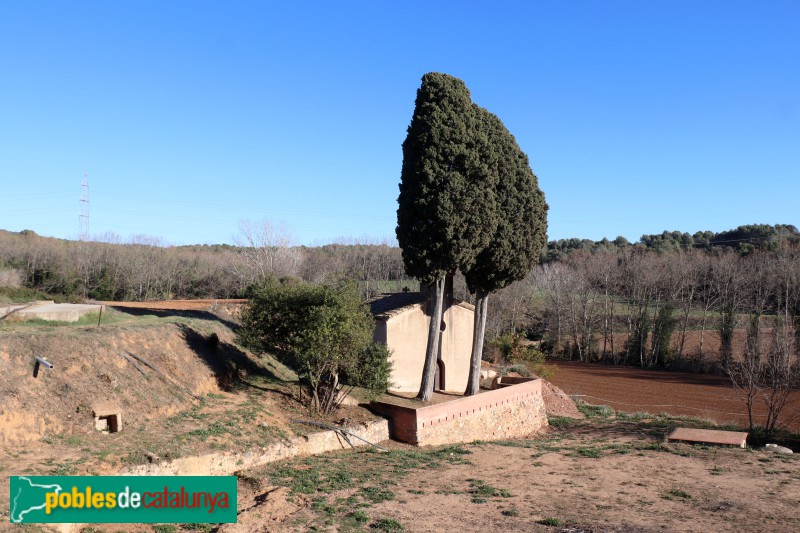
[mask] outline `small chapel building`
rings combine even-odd
[[[392,370],[389,390],[398,393],[417,393],[420,386],[425,357],[430,319],[429,300],[426,291],[385,294],[373,299],[369,304],[376,323],[374,339],[387,345],[391,353]],[[453,298],[452,278],[448,278],[445,289],[434,391],[463,394],[468,382],[474,322],[474,305]]]

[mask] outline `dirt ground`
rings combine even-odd
[[[609,405],[616,410],[631,412],[669,413],[675,415],[683,415],[715,421],[721,424],[735,424],[747,427],[746,406],[726,377],[714,375],[686,373],[561,361],[552,361],[556,369],[551,381],[566,392],[591,404]],[[780,418],[787,428],[795,432],[800,432],[800,391],[794,391]],[[766,410],[760,402],[756,407],[756,423],[763,422]]]
[[[423,450],[393,444],[390,454],[340,452],[242,473],[240,488],[244,504],[237,525],[222,526],[221,532],[256,531],[360,531],[366,530],[424,532],[475,531],[601,531],[612,532],[717,531],[787,532],[800,530],[800,457],[742,449],[666,443],[663,436],[679,421],[555,420],[557,426],[537,438],[496,443],[479,443]]]

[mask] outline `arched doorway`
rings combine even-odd
[[[434,391],[445,391],[445,365],[441,359],[437,359],[437,365],[434,380]]]

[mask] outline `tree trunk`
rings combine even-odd
[[[474,319],[474,328],[469,377],[465,394],[467,396],[474,395],[479,392],[480,382],[480,364],[482,359],[482,355],[488,302],[488,295],[489,294],[477,289]]]
[[[605,283],[604,315],[603,334],[603,342],[602,359],[605,364],[607,361],[607,349],[609,333],[609,301],[608,282],[606,278]]]
[[[701,363],[704,356],[704,337],[706,326],[707,314],[708,310],[708,306],[705,306],[703,312],[701,324],[701,330],[699,340],[699,351]]]
[[[443,300],[445,281],[445,277],[435,280],[431,286],[432,290],[430,296],[429,309],[431,309],[431,313],[425,359],[420,389],[416,399],[427,402],[432,398],[437,365],[441,320],[442,322]]]
[[[612,354],[613,362],[614,366],[618,364],[618,355],[615,349],[614,338],[614,303],[611,299],[610,310],[610,347]]]

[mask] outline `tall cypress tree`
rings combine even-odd
[[[484,158],[489,162],[490,171],[498,177],[496,193],[499,205],[498,222],[495,233],[487,246],[480,252],[471,266],[463,269],[469,290],[476,294],[473,341],[468,382],[465,395],[477,394],[479,388],[480,364],[482,353],[489,294],[525,277],[539,260],[540,254],[546,243],[547,222],[546,217],[548,207],[535,175],[531,170],[527,156],[523,153],[513,136],[496,116],[481,107],[474,106],[481,127],[486,133],[488,145]]]
[[[424,74],[416,99],[414,112],[403,147],[403,157],[396,233],[408,274],[431,285],[429,311],[431,315],[423,374],[418,398],[426,402],[432,396],[438,351],[445,276],[459,269],[471,268],[477,256],[495,234],[497,206],[495,196],[496,174],[488,171],[489,163],[486,130],[477,126],[478,117],[472,104],[470,94],[463,81],[442,73]]]

